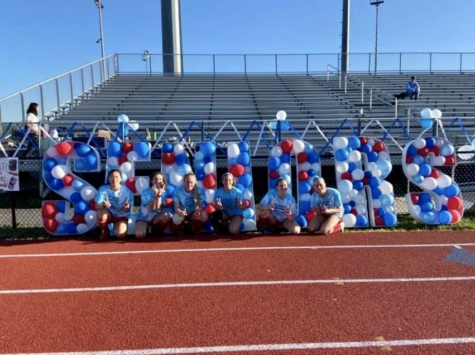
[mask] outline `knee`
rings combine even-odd
[[[325,235],[331,234],[329,233],[331,232],[329,228],[325,227],[324,229],[323,226],[320,230],[321,233]]]
[[[239,233],[239,225],[238,227],[232,226],[230,226],[229,229],[230,234],[234,235],[238,235]]]
[[[116,236],[120,239],[124,239],[126,237],[127,233],[128,232],[125,232],[121,233],[116,233]]]

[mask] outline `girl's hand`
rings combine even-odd
[[[103,207],[107,209],[111,207],[111,203],[109,201],[108,196],[103,203]]]

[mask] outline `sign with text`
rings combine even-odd
[[[19,183],[18,162],[18,158],[0,158],[0,190],[7,191],[19,191]]]

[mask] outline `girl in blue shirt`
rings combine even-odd
[[[313,182],[313,189],[316,191],[312,194],[311,201],[311,207],[316,214],[308,224],[308,231],[312,233],[316,231],[326,235],[338,232],[338,231],[343,230],[344,226],[342,219],[344,211],[340,193],[338,190],[331,188],[327,188],[325,180],[322,178],[316,178]]]
[[[167,208],[166,204],[167,192],[166,194],[167,181],[163,173],[158,172],[153,174],[150,187],[144,190],[141,197],[141,206],[136,221],[135,234],[137,238],[142,238],[146,236],[147,231],[147,227],[157,225],[159,230],[160,231],[164,231],[168,224],[172,216],[172,208]]]
[[[216,191],[214,197],[214,203],[216,210],[211,216],[213,227],[216,233],[220,230],[220,227],[225,220],[229,222],[228,228],[230,233],[234,235],[239,234],[239,230],[243,219],[243,209],[246,208],[242,201],[242,193],[238,188],[234,187],[235,183],[234,176],[230,173],[225,173],[222,177],[222,182],[223,186]]]
[[[183,224],[185,220],[189,220],[196,235],[200,236],[203,228],[208,218],[207,214],[203,209],[203,205],[202,203],[205,199],[205,194],[203,189],[197,186],[197,180],[195,174],[192,172],[188,172],[184,177],[184,185],[177,187],[174,193],[173,202],[174,200],[174,208],[175,212],[172,218],[172,223],[169,224],[172,231],[181,235],[183,234]]]
[[[281,226],[288,230],[292,234],[299,234],[301,230],[300,226],[295,221],[295,216],[297,212],[295,199],[288,192],[288,182],[284,179],[281,178],[277,180],[276,186],[276,190],[269,191],[264,197],[258,206],[257,219],[264,228],[268,226],[272,227],[275,226]]]
[[[95,198],[95,206],[97,213],[97,219],[99,227],[103,229],[100,239],[104,239],[111,235],[107,224],[112,223],[114,224],[114,232],[118,238],[124,238],[127,233],[128,216],[133,206],[133,196],[130,190],[124,186],[121,185],[122,175],[120,171],[116,169],[114,169],[109,172],[108,180],[110,184],[101,186]]]

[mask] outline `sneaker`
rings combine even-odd
[[[344,222],[340,222],[340,232],[343,233],[344,233],[345,226]]]

